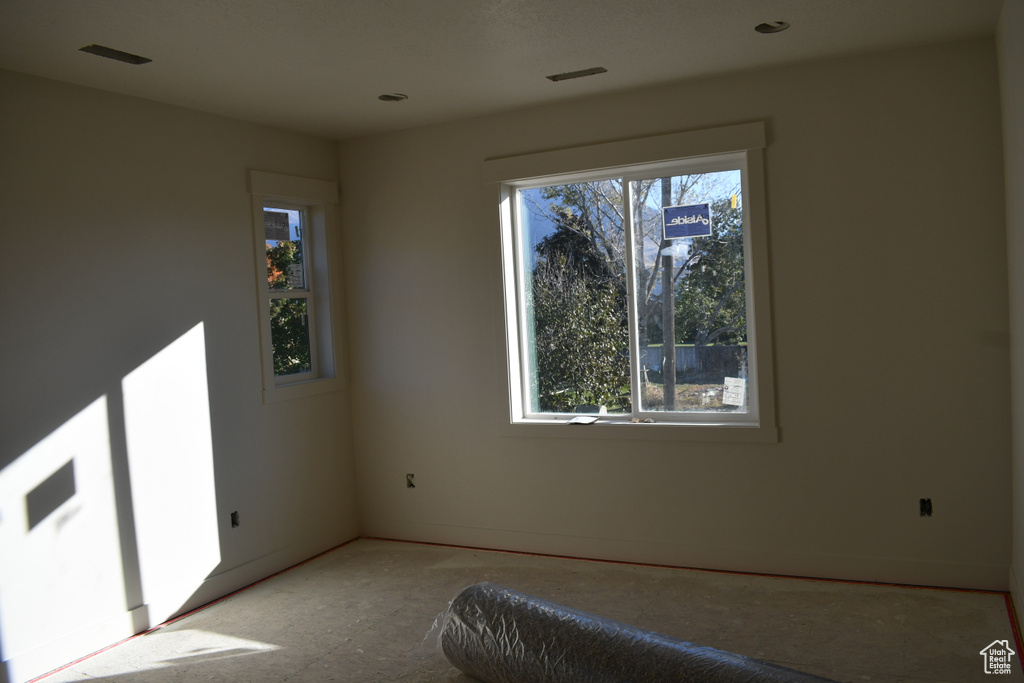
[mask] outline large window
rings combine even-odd
[[[328,225],[333,222],[334,205],[337,200],[337,186],[332,183],[254,171],[250,171],[250,188],[253,198],[255,252],[259,295],[262,362],[265,400],[270,401],[336,389],[335,371],[329,279]]]
[[[668,158],[592,171],[577,171],[503,180],[502,193],[512,422],[543,423],[678,424],[743,428],[774,427],[768,356],[758,348],[767,345],[766,279],[756,270],[765,268],[764,219],[759,189],[752,189],[752,174],[760,184],[759,152],[751,175],[751,151],[734,147],[723,153]],[[553,154],[536,155],[539,166],[551,165]],[[555,163],[571,164],[571,156],[559,151]],[[513,167],[501,160],[494,164],[498,173]],[[518,157],[515,168],[528,168],[528,161]],[[687,134],[667,138],[675,147]]]

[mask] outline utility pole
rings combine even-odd
[[[675,411],[676,377],[674,319],[674,299],[673,284],[674,256],[670,253],[662,253],[662,315],[663,337],[663,361],[662,365],[664,394],[663,405],[665,411]],[[671,177],[661,178],[662,200],[662,208],[672,206],[671,191]],[[662,243],[663,250],[671,245],[671,241],[663,238]]]

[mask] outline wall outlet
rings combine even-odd
[[[238,527],[240,525],[239,514],[237,511],[233,511],[230,515],[231,525],[232,528]]]
[[[414,474],[406,474],[406,484],[408,488],[415,488],[414,478]]]
[[[932,502],[930,498],[921,498],[920,501],[920,516],[924,517],[927,516],[932,516]]]

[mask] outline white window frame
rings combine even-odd
[[[484,161],[485,180],[498,183],[501,230],[506,331],[509,423],[513,434],[528,436],[569,436],[752,441],[776,441],[778,437],[774,407],[764,175],[765,126],[761,122],[671,134]],[[524,277],[517,202],[519,190],[614,177],[627,180],[719,170],[739,167],[743,179],[748,355],[748,412],[734,414],[641,412],[634,406],[634,415],[602,415],[593,426],[569,426],[567,415],[529,412],[528,404],[528,351],[526,302],[520,291]],[[631,358],[638,358],[639,336],[631,319],[630,342]],[[635,289],[635,266],[629,268],[630,301]],[[633,395],[638,395],[639,376],[631,371]],[[628,263],[633,264],[632,240],[626,239]],[[632,418],[654,422],[631,422]]]
[[[252,204],[254,252],[259,320],[260,353],[264,404],[340,390],[334,335],[330,285],[331,277],[329,226],[335,225],[339,193],[337,183],[253,170],[249,170],[248,181]],[[272,290],[267,283],[264,213],[265,207],[297,211],[301,213],[303,262],[306,288],[298,290]],[[274,374],[270,311],[271,298],[305,298],[307,305],[311,368],[309,372],[280,376]]]

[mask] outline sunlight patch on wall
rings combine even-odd
[[[204,329],[201,322],[123,379],[125,426],[133,513],[137,538],[142,596],[148,607],[150,624],[160,623],[175,613],[205,580],[220,560]]]
[[[123,614],[125,599],[123,571],[112,473],[107,400],[105,396],[93,402],[0,472],[0,621],[4,659],[26,661],[32,657],[18,658],[40,645],[68,636],[96,623]],[[17,680],[19,670],[10,672]]]

